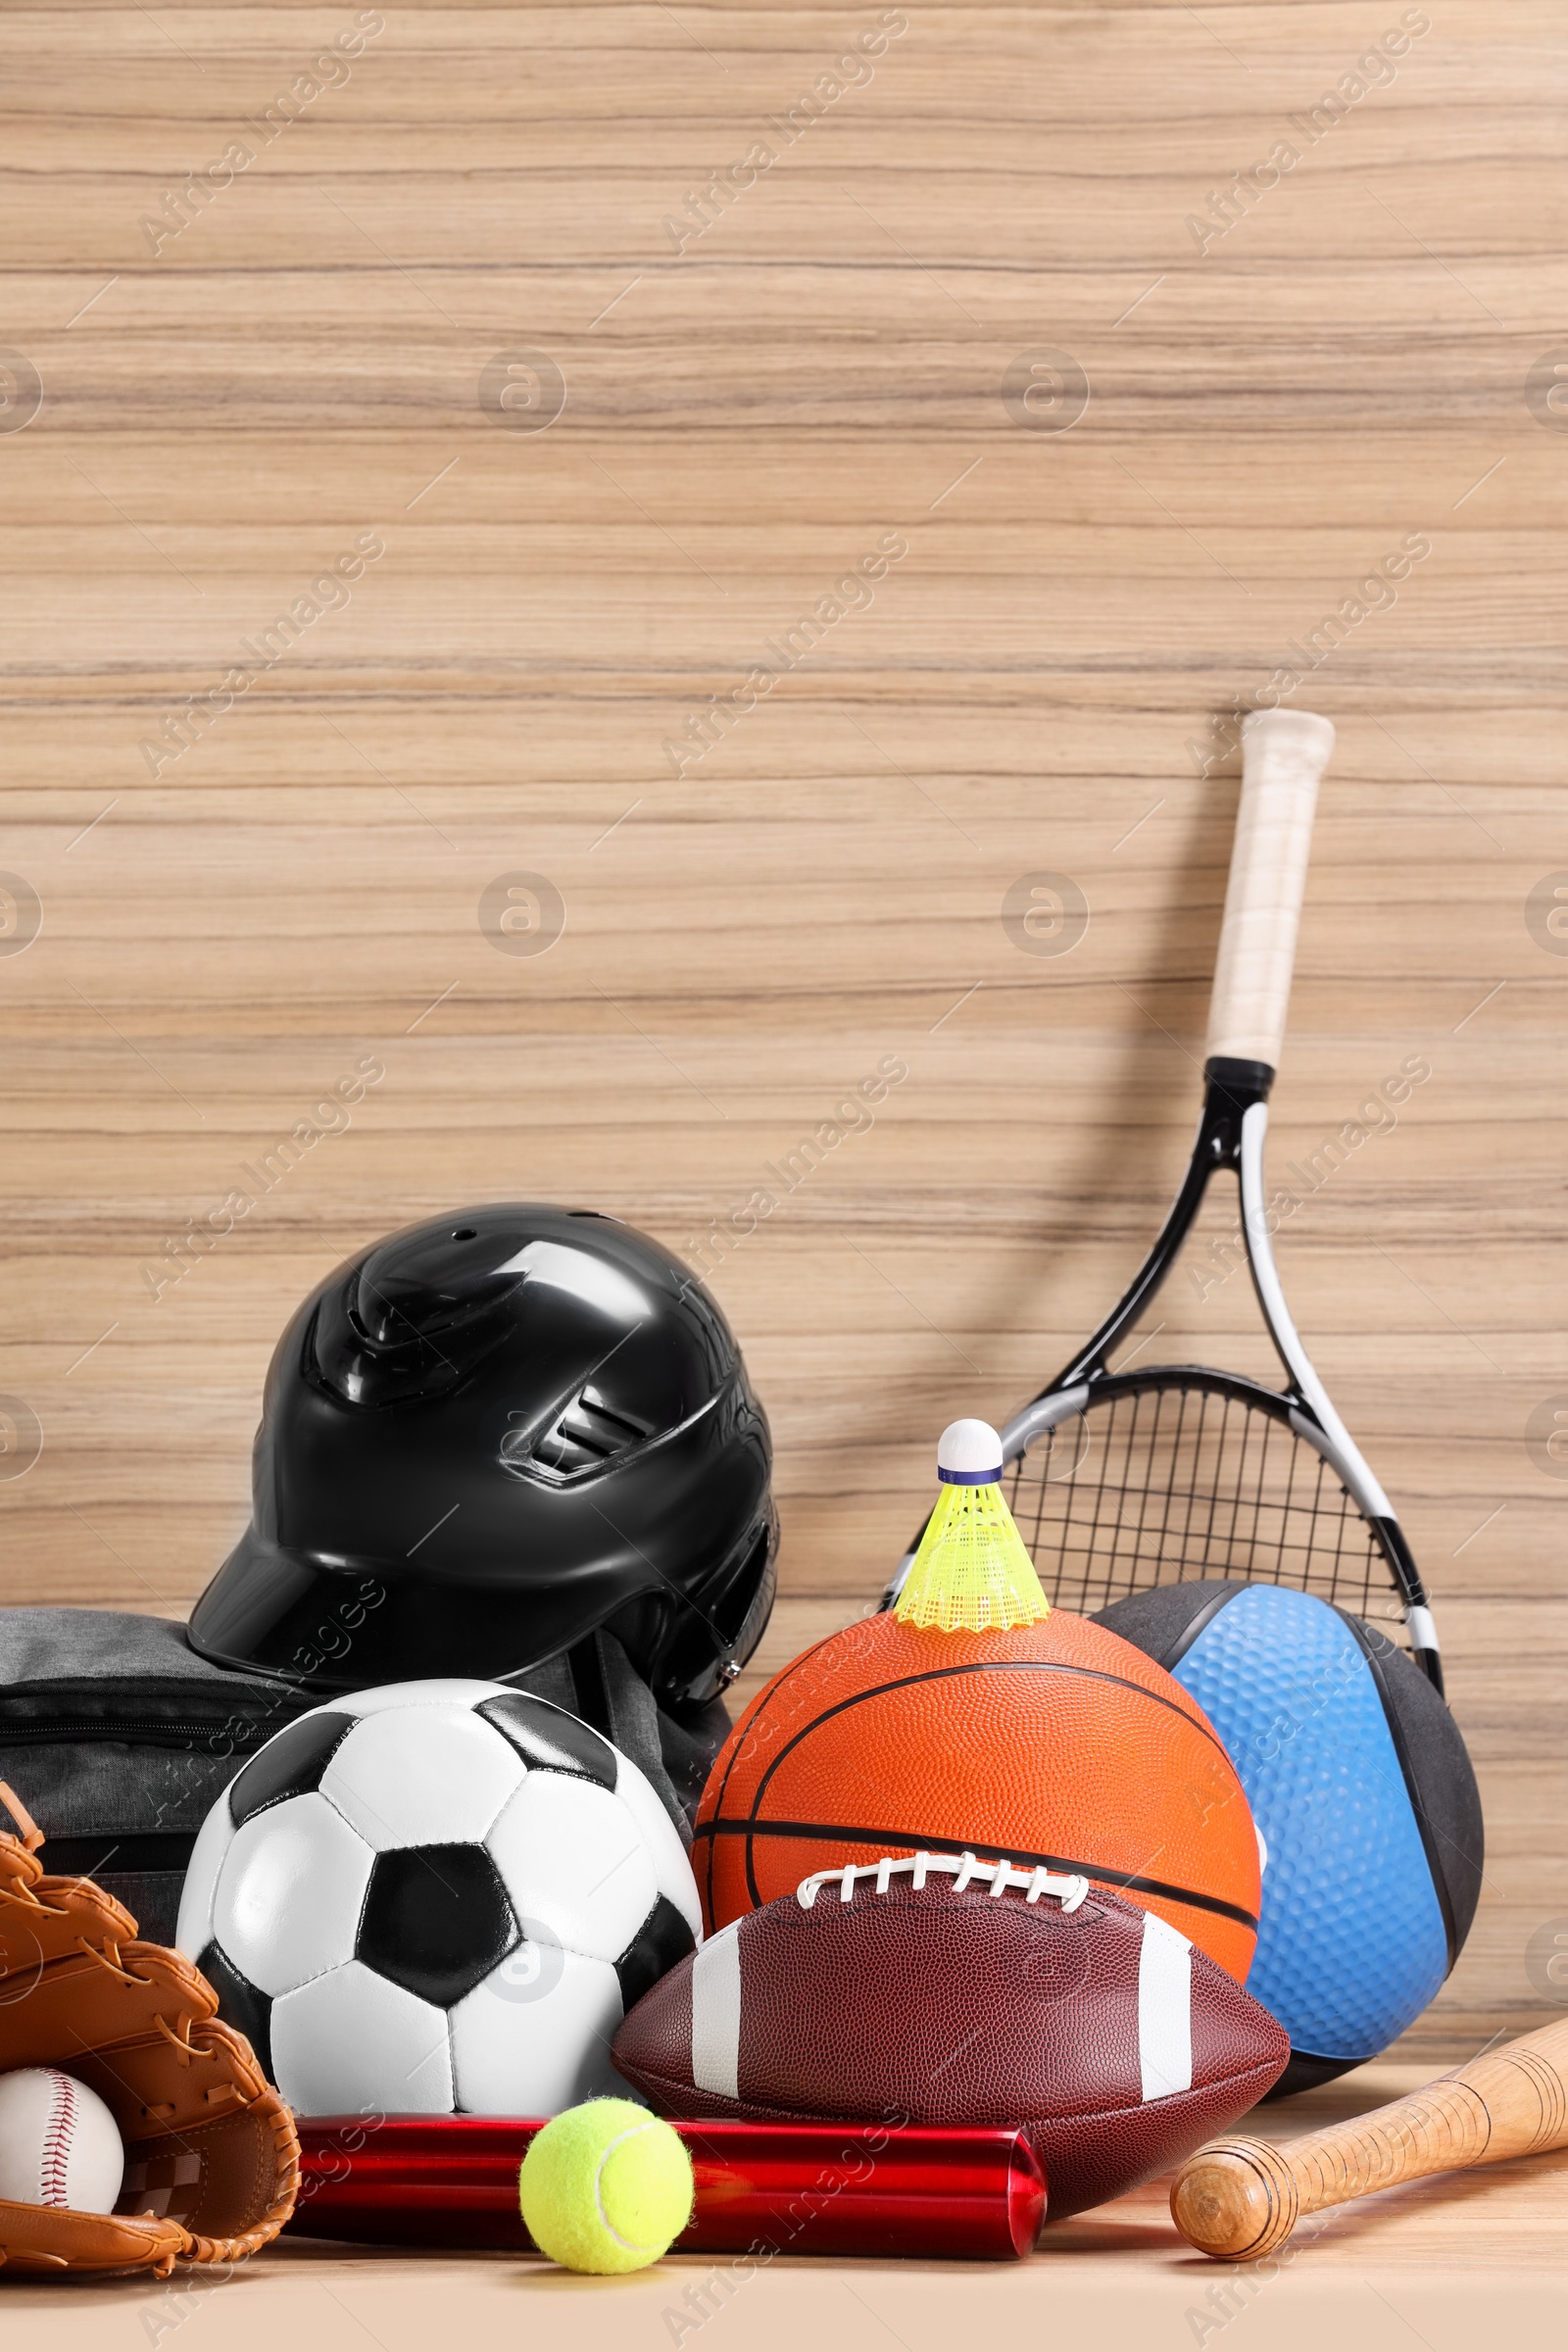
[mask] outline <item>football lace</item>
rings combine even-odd
[[[995,1862],[981,1862],[972,1851],[952,1857],[921,1851],[908,1858],[886,1857],[864,1865],[850,1864],[806,1878],[796,1891],[801,1908],[811,1909],[821,1888],[837,1880],[844,1904],[852,1901],[858,1880],[874,1881],[874,1892],[885,1895],[894,1875],[910,1874],[913,1889],[921,1889],[931,1872],[954,1876],[954,1892],[961,1892],[975,1882],[985,1882],[993,1898],[1011,1888],[1024,1890],[1026,1902],[1035,1903],[1044,1894],[1059,1901],[1064,1916],[1074,1912],[1089,1893],[1089,1881],[1083,1875],[1055,1875],[1042,1866],[1029,1869],[1016,1868],[1004,1858]]]

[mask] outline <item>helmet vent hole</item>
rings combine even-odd
[[[592,1387],[584,1388],[553,1425],[536,1437],[514,1432],[502,1441],[501,1456],[506,1467],[526,1467],[554,1481],[596,1470],[652,1436],[651,1425],[610,1406]]]

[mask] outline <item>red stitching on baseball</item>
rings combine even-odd
[[[76,2120],[75,2086],[71,2078],[58,2070],[51,2070],[53,2097],[43,2147],[40,2172],[41,2201],[48,2206],[69,2207],[68,2174]]]

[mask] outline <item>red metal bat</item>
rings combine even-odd
[[[781,2253],[1012,2259],[1029,2252],[1045,2211],[1047,2184],[1019,2131],[819,2123],[765,2124],[728,2121],[674,2124],[692,2155],[696,2183],[695,2219],[676,2244],[677,2251],[749,2254],[760,2262]],[[313,2236],[385,2242],[526,2249],[531,2245],[518,2210],[516,2174],[540,2121],[465,2116],[302,2118],[302,2180],[292,2230]]]

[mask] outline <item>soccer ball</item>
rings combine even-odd
[[[487,1682],[432,1680],[351,1693],[295,1720],[245,1765],[202,1825],[183,1888],[176,1939],[218,1990],[221,2015],[247,2034],[281,2095],[301,2113],[453,2113],[546,2115],[603,2093],[628,2095],[610,2062],[610,2044],[624,2013],[700,1936],[700,1902],[681,1839],[638,1767],[578,1718],[537,1697]]]

